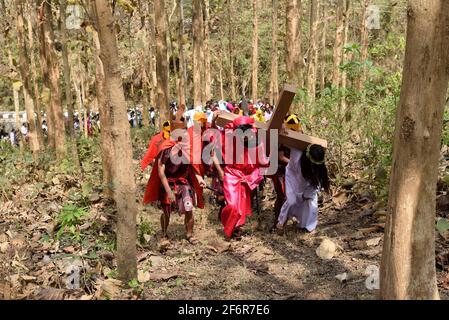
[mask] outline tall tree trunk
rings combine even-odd
[[[179,0],[178,7],[179,20],[178,33],[178,39],[179,61],[179,95],[178,97],[180,105],[186,105],[186,90],[185,86],[186,80],[186,69],[184,51],[184,15],[183,0]]]
[[[253,24],[252,47],[252,64],[251,68],[252,72],[251,71],[252,85],[252,97],[253,103],[256,103],[258,98],[258,0],[252,0],[253,16]]]
[[[344,41],[345,16],[346,8],[346,0],[337,0],[336,17],[336,32],[333,53],[333,72],[332,81],[333,85],[339,87],[341,82],[341,76],[340,65],[342,61],[342,57]]]
[[[302,74],[301,51],[301,32],[300,28],[301,12],[301,0],[288,0],[286,8],[286,67],[287,79],[290,84],[295,85],[299,85],[299,78]]]
[[[77,147],[74,126],[74,114],[73,97],[71,89],[71,71],[69,61],[69,50],[67,46],[66,14],[67,4],[67,0],[60,0],[60,15],[61,19],[60,24],[60,39],[62,47],[63,72],[64,76],[65,92],[68,117],[68,126],[69,146],[73,162],[78,169],[80,166]]]
[[[237,97],[235,82],[234,63],[234,52],[233,48],[234,44],[233,39],[234,41],[234,27],[233,20],[235,17],[234,11],[233,0],[228,0],[228,11],[229,15],[228,24],[228,35],[229,48],[230,70],[230,74],[231,94],[231,100],[235,101]]]
[[[406,46],[400,100],[396,117],[396,126],[393,150],[393,161],[389,193],[388,210],[380,274],[380,298],[385,299],[439,299],[436,279],[435,256],[435,202],[444,106],[448,87],[449,75],[449,2],[442,0],[427,1],[423,0],[409,1]]]
[[[144,46],[142,54],[142,63],[140,72],[141,72],[142,99],[141,104],[142,102],[142,120],[143,126],[149,126],[149,112],[148,108],[149,102],[149,89],[150,85],[148,76],[147,71],[147,67],[150,62],[148,56],[149,49],[146,43],[147,37],[146,30],[144,30],[142,34],[143,34],[143,40]]]
[[[112,173],[114,165],[112,134],[111,131],[111,122],[108,110],[108,106],[105,95],[106,91],[105,84],[105,78],[103,64],[100,57],[100,52],[101,50],[98,32],[93,30],[94,55],[96,71],[95,84],[96,87],[97,101],[99,111],[101,130],[100,128],[101,142],[102,170],[103,192],[107,198],[113,198],[113,178]],[[94,7],[92,8],[93,15],[95,13]]]
[[[341,87],[345,93],[342,98],[341,103],[341,111],[344,113],[346,110],[347,103],[346,98],[346,90],[347,86],[348,74],[346,70],[342,73],[341,82]],[[344,40],[343,44],[346,45],[348,42],[349,32],[350,10],[349,11],[350,4],[350,0],[348,0],[347,3],[348,6],[345,17],[344,22],[344,32],[343,36]],[[344,53],[343,51],[342,59],[342,63],[344,64],[348,61],[352,60],[352,53]]]
[[[224,93],[223,76],[223,70],[222,53],[220,52],[218,53],[219,63],[219,73],[220,89],[220,93],[221,99],[223,102],[225,98]]]
[[[318,24],[319,4],[319,0],[311,0],[310,5],[309,37],[308,63],[307,80],[307,89],[309,97],[312,103],[315,99],[316,91],[316,79],[317,61],[316,61],[318,53],[317,51],[318,35]]]
[[[39,12],[38,21],[38,25],[40,26],[39,31],[40,50],[39,51],[40,62],[42,74],[43,90],[42,94],[43,102],[45,106],[45,110],[47,126],[47,134],[48,144],[50,148],[55,149],[55,140],[54,115],[52,111],[50,100],[51,91],[50,87],[49,72],[49,67],[47,59],[47,52],[45,35],[46,29],[44,21],[45,19],[45,15],[42,0],[36,0],[36,8]]]
[[[209,0],[203,0],[204,22],[204,38],[203,42],[204,48],[204,71],[205,69],[204,76],[204,89],[205,97],[204,102],[206,102],[212,98],[211,87],[212,83],[211,76],[211,63],[210,54],[209,41],[210,25],[209,27],[210,19],[210,11]]]
[[[36,115],[36,132],[40,147],[43,148],[44,146],[44,140],[42,128],[42,123],[41,110],[39,88],[37,78],[37,68],[35,59],[34,48],[34,37],[33,30],[36,25],[36,15],[35,11],[33,7],[29,8],[29,13],[27,21],[28,29],[28,41],[29,47],[30,65],[31,71],[30,80],[33,87],[34,103]]]
[[[321,19],[322,23],[321,36],[321,40],[320,61],[320,92],[324,92],[323,91],[325,87],[326,73],[326,34],[327,30],[328,20],[326,16],[326,3],[323,1],[321,5]]]
[[[278,0],[272,0],[273,15],[272,20],[272,39],[271,74],[271,86],[270,95],[271,99],[270,103],[273,104],[277,103],[278,97],[278,51],[277,44],[278,22]]]
[[[172,14],[170,15],[166,11],[166,20],[165,20],[167,24],[166,28],[168,37],[167,44],[168,44],[167,49],[168,47],[167,54],[167,61],[170,61],[170,56],[173,63],[173,75],[175,91],[173,93],[169,92],[169,96],[179,96],[179,70],[175,52],[176,41],[175,41],[171,31],[170,24]],[[176,1],[174,4],[173,13],[175,12],[177,5]],[[171,79],[170,74],[170,67],[168,77],[169,80]],[[169,89],[171,87],[169,82]]]
[[[19,94],[21,86],[21,85],[20,81],[15,81],[14,79],[12,84],[13,92],[13,97],[15,112],[15,123],[16,129],[20,132],[21,125],[20,116],[20,99]],[[11,43],[7,44],[8,57],[9,65],[12,72],[15,68],[13,63],[13,59],[10,44]],[[21,135],[16,136],[19,140],[20,151],[23,152],[24,147],[23,143],[23,139],[20,139]]]
[[[154,6],[154,1],[148,3],[148,15],[149,19],[148,30],[148,37],[150,57],[149,66],[149,73],[151,85],[150,94],[150,103],[152,107],[156,108],[156,102],[157,80],[156,65],[155,42],[155,29]]]
[[[165,0],[154,0],[155,26],[156,54],[156,63],[157,85],[157,105],[160,111],[161,118],[160,119],[160,124],[162,128],[162,122],[167,119],[171,119],[169,107],[168,63],[167,56],[167,27],[165,9]]]
[[[367,30],[366,25],[367,9],[369,4],[369,0],[363,0],[362,4],[362,8],[361,31],[361,37],[360,41],[361,45],[360,58],[361,63],[363,64],[365,63],[367,59],[368,47],[368,28]],[[365,66],[363,66],[361,72],[361,73],[357,80],[356,85],[357,90],[361,90],[365,81],[366,77],[366,70]]]
[[[39,141],[36,132],[36,128],[34,104],[33,98],[31,94],[32,90],[31,88],[28,54],[28,50],[25,39],[23,5],[21,0],[15,0],[16,12],[16,21],[20,67],[19,66],[23,87],[24,101],[27,117],[27,121],[29,125],[28,137],[29,137],[30,148],[35,158],[40,149]]]
[[[193,93],[194,97],[194,107],[202,105],[202,77],[201,72],[203,61],[201,60],[202,42],[202,31],[201,27],[202,15],[202,6],[201,4],[202,0],[193,0],[193,23],[192,27],[193,35],[193,81],[194,89]]]
[[[114,162],[113,174],[114,188],[114,198],[118,209],[117,228],[117,263],[119,278],[125,282],[137,277],[136,242],[136,221],[137,207],[135,199],[136,188],[133,173],[132,150],[129,124],[127,120],[126,104],[121,76],[119,54],[112,13],[107,0],[95,0],[95,14],[101,50],[100,55],[104,70],[106,103],[110,120],[113,146]],[[156,11],[156,16],[162,12]],[[158,16],[166,17],[162,14]]]
[[[42,25],[45,42],[45,58],[48,71],[48,83],[50,91],[50,97],[51,113],[53,114],[54,138],[57,158],[60,160],[66,156],[65,131],[64,115],[62,109],[60,88],[59,87],[59,72],[58,61],[54,46],[55,41],[54,40],[52,9],[51,8],[51,0],[47,0],[42,3]]]

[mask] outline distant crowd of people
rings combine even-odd
[[[242,102],[233,102],[221,100],[219,101],[208,101],[205,106],[191,106],[188,108],[175,102],[170,103],[169,107],[174,117],[181,107],[184,111],[183,115],[188,127],[192,126],[195,114],[199,112],[204,112],[207,118],[209,124],[212,120],[213,113],[218,110],[230,112],[242,115],[244,112]],[[23,121],[20,128],[16,128],[14,123],[9,123],[0,125],[0,140],[3,141],[9,140],[12,146],[18,146],[20,140],[28,143],[29,123]],[[87,120],[84,119],[84,115],[75,112],[73,118],[73,127],[77,133],[83,132],[87,126],[87,134],[91,136],[100,131],[101,124],[99,112],[90,112],[87,116]],[[256,120],[261,122],[265,122],[269,120],[273,112],[274,107],[268,103],[261,101],[254,103],[248,100],[247,104],[248,110],[248,114]],[[143,110],[141,106],[127,109],[128,120],[131,128],[140,128],[144,127],[142,112]],[[156,126],[159,113],[154,107],[149,107],[148,110],[149,121],[148,125],[152,126]],[[41,126],[44,137],[48,132],[48,126],[45,112],[41,116],[42,121]],[[69,120],[68,113],[64,112],[66,129],[69,125]]]

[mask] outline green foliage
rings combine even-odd
[[[74,205],[71,204],[63,206],[57,218],[56,239],[58,239],[64,234],[69,234],[72,239],[77,241],[81,240],[81,235],[78,227],[82,222],[82,218],[87,215],[86,208],[80,208]]]
[[[440,219],[438,219],[436,226],[437,231],[443,236],[443,234],[449,230],[449,220],[442,218]]]
[[[112,270],[105,275],[109,278],[117,279],[118,275],[118,273],[117,269],[114,269]]]
[[[341,71],[345,74],[348,80],[346,89],[329,84],[321,91],[315,101],[311,102],[306,92],[302,89],[297,95],[297,101],[305,106],[300,114],[304,129],[308,133],[325,138],[329,141],[327,161],[334,184],[338,185],[345,180],[345,176],[351,171],[349,165],[363,170],[363,177],[372,182],[375,188],[375,194],[382,198],[387,196],[388,174],[392,159],[392,144],[394,132],[395,111],[399,100],[401,80],[401,75],[400,71],[393,72],[383,68],[369,60],[365,61],[360,61],[360,48],[359,44],[347,43],[344,48],[347,58],[340,66]],[[355,86],[362,73],[366,75],[361,90]],[[376,170],[382,170],[387,173],[381,177],[377,177]]]
[[[153,224],[149,221],[145,219],[143,219],[139,225],[138,230],[138,239],[140,244],[145,245],[147,242],[145,238],[145,235],[150,236],[154,236],[156,233],[156,229]]]
[[[446,107],[444,111],[443,122],[443,128],[442,141],[443,145],[448,145],[449,147],[449,109]]]

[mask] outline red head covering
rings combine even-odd
[[[236,127],[242,125],[253,125],[255,122],[253,118],[246,116],[241,116],[237,118],[233,121],[234,126]]]

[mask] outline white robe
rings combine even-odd
[[[286,200],[283,205],[278,219],[278,223],[283,225],[287,220],[295,217],[299,222],[299,228],[305,228],[309,231],[313,231],[317,225],[318,201],[318,190],[312,186],[309,182],[305,180],[302,174],[300,164],[300,159],[303,154],[302,150],[291,148],[290,159],[286,169],[285,181],[286,195]],[[304,201],[303,197],[310,198]]]

